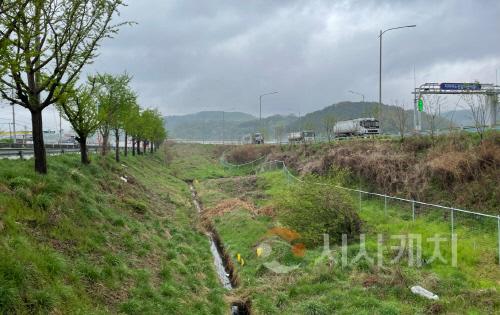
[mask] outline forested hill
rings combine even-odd
[[[296,120],[298,117],[291,115],[288,116],[276,115],[264,118],[259,122],[258,118],[246,113],[238,112],[224,112],[224,121],[222,111],[207,111],[183,116],[169,116],[165,117],[169,138],[207,140],[221,140],[224,132],[224,138],[227,139],[239,140],[245,135],[264,129],[268,134],[274,130],[278,125],[284,128]]]
[[[365,117],[377,117],[378,102],[341,102],[307,114],[300,118],[294,115],[275,115],[264,118],[259,122],[258,117],[240,112],[225,112],[223,125],[223,111],[207,111],[181,116],[167,116],[165,119],[170,138],[187,139],[221,140],[223,133],[226,140],[238,140],[247,134],[258,131],[263,132],[268,140],[274,137],[277,129],[282,129],[284,133],[306,129],[315,130],[318,135],[324,132],[325,118],[330,117],[337,121]],[[385,133],[398,133],[396,116],[397,106],[382,105],[381,110],[384,122],[382,126]],[[411,130],[413,126],[413,111],[409,109],[406,112],[406,120],[407,130]],[[446,118],[437,118],[438,128],[446,128],[451,124]],[[428,127],[429,117],[423,112],[422,117],[424,130]]]

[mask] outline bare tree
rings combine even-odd
[[[327,115],[323,117],[323,126],[325,130],[327,136],[328,142],[331,142],[332,137],[334,132],[334,128],[337,121],[336,117],[332,114],[327,114]]]
[[[281,143],[285,129],[283,125],[284,124],[278,124],[275,128],[275,138],[277,143],[280,144],[282,144]]]
[[[480,140],[482,143],[484,136],[487,126],[487,122],[489,118],[488,106],[487,97],[486,95],[474,94],[468,94],[464,96],[464,100],[467,106],[471,113],[472,118],[474,122],[474,127],[476,131],[480,137]]]
[[[429,127],[430,133],[432,139],[434,141],[437,128],[441,113],[441,108],[445,100],[445,98],[441,95],[432,94],[424,96],[424,107],[425,117]]]
[[[122,4],[122,0],[31,0],[25,5],[22,1],[9,0],[13,5],[10,9],[11,14],[17,17],[17,23],[10,33],[6,34],[5,46],[0,56],[1,73],[0,84],[8,89],[0,89],[2,97],[29,110],[31,114],[35,161],[35,170],[40,173],[47,173],[46,155],[43,137],[42,112],[47,106],[56,103],[77,78],[84,66],[96,58],[96,50],[103,39],[112,36],[123,23],[114,25],[110,22]],[[2,31],[8,30],[12,22],[8,19],[1,18],[0,27]],[[13,96],[6,90],[14,90]]]
[[[397,103],[395,105],[395,109],[394,113],[396,126],[398,130],[400,137],[401,142],[403,142],[404,141],[405,133],[407,130],[408,118],[409,116],[404,104],[401,104],[399,107]]]

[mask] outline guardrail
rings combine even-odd
[[[30,143],[24,143],[17,142],[19,143],[0,143],[0,149],[32,149],[34,144]],[[79,148],[79,144],[61,143],[62,144],[54,143],[45,143],[45,148],[47,149],[51,148],[55,149],[59,148],[70,149],[74,149]],[[94,148],[99,147],[99,144],[93,143],[91,144],[87,144],[88,149],[89,148]]]
[[[234,145],[238,145],[242,144],[240,140],[223,140],[225,141],[219,140],[213,140],[193,139],[168,139],[168,141],[170,141],[178,143],[183,143],[190,144],[188,143],[197,144],[215,144]]]
[[[450,215],[450,227],[452,237],[456,237],[455,230],[456,232],[456,215],[461,213],[474,216],[478,218],[483,218],[497,221],[497,229],[498,237],[497,241],[498,251],[498,263],[500,266],[500,215],[495,215],[482,213],[463,209],[425,202],[378,193],[370,192],[359,189],[350,188],[337,185],[316,182],[313,184],[329,186],[359,194],[359,210],[362,211],[362,196],[364,195],[384,198],[384,215],[387,215],[387,209],[388,201],[393,200],[411,204],[412,220],[415,221],[417,213],[416,212],[416,206],[424,206],[449,211]],[[255,172],[260,172],[265,171],[265,167],[272,165],[274,165],[274,169],[281,168],[289,184],[292,180],[299,183],[304,183],[304,180],[294,175],[286,165],[284,161],[276,160],[265,161],[255,166]],[[224,152],[220,160],[221,164],[225,167],[236,167],[236,168],[248,166],[262,161],[264,157],[242,164],[231,164],[224,160]]]
[[[19,158],[21,159],[28,158],[34,155],[34,153],[33,149],[22,148],[16,149],[12,149],[1,148],[0,151],[0,158]],[[55,155],[69,153],[78,153],[80,152],[80,148],[72,149],[61,148],[57,149],[52,149],[46,148],[46,154],[51,155]]]

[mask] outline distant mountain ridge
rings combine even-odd
[[[458,110],[454,111],[449,111],[442,114],[443,117],[451,121],[457,125],[464,126],[469,126],[474,125],[474,121],[471,113],[470,110]]]
[[[275,115],[264,118],[259,122],[258,118],[250,114],[239,112],[229,112],[215,111],[206,111],[198,113],[180,116],[165,116],[166,125],[170,138],[206,140],[221,140],[224,133],[224,139],[231,140],[238,140],[250,133],[265,130],[265,133],[272,131],[278,126],[286,126],[298,118],[293,115],[284,116],[282,115]]]
[[[204,140],[221,140],[223,136],[227,140],[238,140],[250,133],[258,131],[264,133],[266,139],[274,139],[278,131],[283,135],[289,132],[303,130],[314,130],[318,134],[324,133],[324,117],[333,117],[336,121],[367,117],[377,117],[378,102],[341,102],[328,106],[320,110],[309,113],[302,117],[298,117],[294,115],[275,115],[263,118],[261,122],[257,117],[243,112],[227,112],[217,111],[204,111],[192,114],[175,116],[166,116],[165,121],[170,138]],[[385,133],[397,133],[396,114],[397,106],[381,105],[382,127]],[[450,126],[451,114],[445,113],[437,121],[438,128],[446,128]],[[407,110],[406,130],[410,132],[413,128],[413,110]],[[428,115],[423,112],[423,129],[428,128]],[[454,119],[455,124],[459,125],[457,117],[466,117],[464,113],[455,112]]]

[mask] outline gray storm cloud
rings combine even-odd
[[[414,85],[413,69],[415,69],[417,83],[447,81],[470,81],[495,82],[495,69],[500,68],[500,43],[498,39],[500,2],[492,0],[476,1],[461,0],[450,1],[203,1],[130,0],[117,20],[130,20],[138,22],[136,26],[123,28],[116,37],[107,41],[101,46],[99,59],[84,70],[87,74],[95,71],[115,73],[126,71],[135,76],[133,85],[139,94],[142,107],[158,107],[165,115],[182,114],[211,109],[232,109],[258,114],[258,94],[276,90],[280,93],[265,99],[263,114],[310,112],[342,100],[356,100],[359,98],[347,91],[354,90],[365,94],[367,100],[378,100],[378,30],[401,25],[417,24],[417,28],[389,32],[384,35],[383,75],[384,79],[383,101],[411,104],[412,100],[410,93]]]

